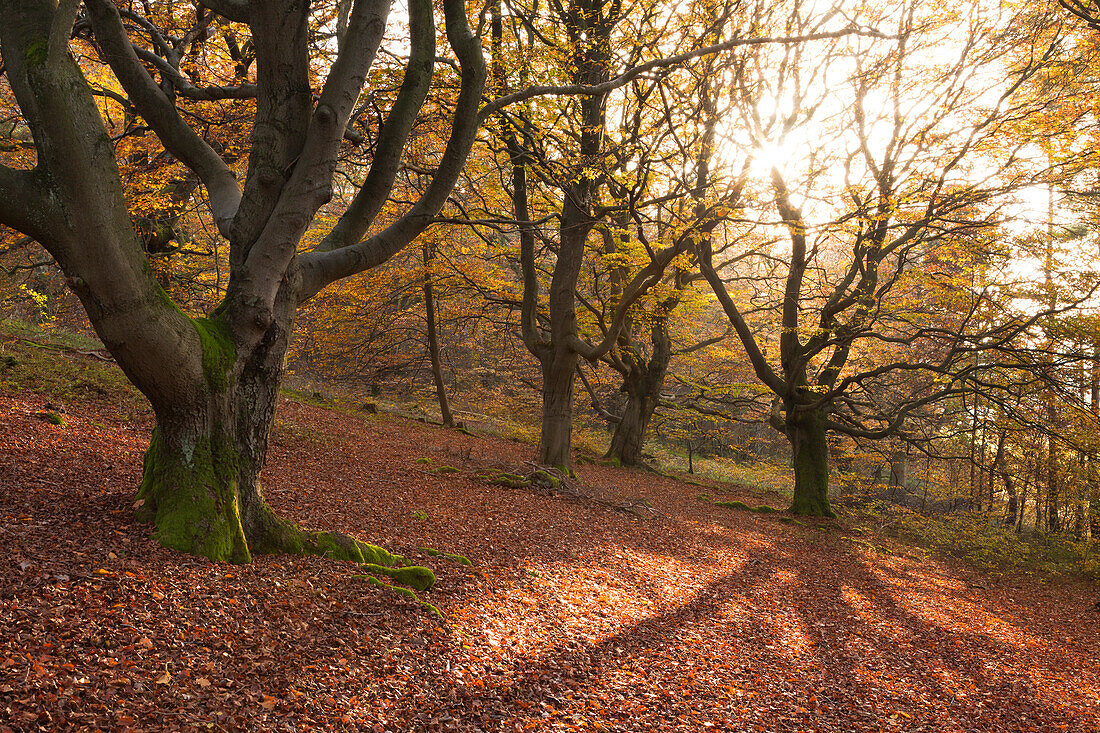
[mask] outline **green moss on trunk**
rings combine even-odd
[[[252,551],[256,554],[285,554],[312,555],[326,558],[387,567],[401,567],[405,561],[404,557],[338,532],[303,530],[293,523],[277,515],[264,503],[259,519],[254,521],[255,526],[249,528]]]
[[[202,366],[205,379],[207,384],[213,392],[224,392],[228,387],[228,378],[237,357],[231,334],[224,320],[218,316],[217,318],[193,318],[192,322],[200,339],[202,354]]]
[[[37,67],[45,64],[48,56],[48,41],[47,37],[40,37],[32,40],[26,45],[25,56],[25,61],[28,67]]]
[[[139,517],[153,521],[157,527],[155,536],[164,546],[217,561],[248,562],[251,558],[241,522],[237,497],[236,454],[231,440],[225,436],[210,438],[201,435],[168,441],[160,430],[155,430],[144,460],[143,479],[138,491]]]
[[[143,479],[138,494],[138,518],[156,523],[156,538],[165,546],[218,561],[248,562],[253,554],[285,554],[312,555],[393,570],[389,575],[416,588],[428,588],[435,577],[427,568],[404,568],[405,558],[341,533],[305,530],[275,514],[263,499],[257,480],[256,454],[262,454],[263,440],[256,437],[264,426],[250,421],[270,419],[271,410],[240,409],[240,375],[235,372],[238,355],[221,307],[211,317],[190,319],[200,340],[205,403],[176,413],[177,423],[159,422],[146,455]],[[165,293],[159,292],[166,302],[175,307]]]
[[[799,515],[830,517],[836,516],[831,508],[828,497],[829,473],[827,434],[823,415],[812,413],[801,416],[797,423],[789,424],[787,432],[792,445],[795,480],[791,513]]]

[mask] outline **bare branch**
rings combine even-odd
[[[231,222],[241,202],[241,191],[234,174],[213,148],[183,121],[174,105],[150,76],[136,54],[123,25],[117,9],[109,0],[86,0],[85,4],[88,9],[96,39],[100,46],[105,61],[109,64],[128,95],[133,105],[156,133],[167,150],[195,171],[207,189],[213,213],[220,232],[228,237]]]

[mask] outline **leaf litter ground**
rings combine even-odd
[[[1093,731],[1100,729],[1100,639],[1095,584],[1013,577],[995,581],[877,538],[868,543],[842,522],[800,525],[699,501],[699,487],[639,471],[582,465],[582,486],[609,502],[650,500],[657,514],[643,519],[596,504],[486,483],[473,474],[485,465],[518,466],[530,458],[531,446],[462,434],[383,415],[357,416],[284,401],[263,482],[274,508],[304,525],[355,534],[435,568],[440,581],[421,597],[440,608],[442,619],[396,593],[353,577],[356,566],[314,558],[261,557],[247,566],[214,564],[160,548],[131,512],[150,423],[147,415],[99,400],[70,406],[63,426],[44,420],[45,399],[24,394],[0,398],[0,731],[74,730],[629,731]],[[423,554],[424,547],[468,556],[473,568]]]

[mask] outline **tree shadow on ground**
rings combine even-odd
[[[837,730],[1093,731],[1099,721],[1095,678],[1081,689],[1041,690],[1037,678],[1064,676],[1071,670],[1047,668],[1036,658],[1019,665],[1026,639],[1018,643],[984,632],[979,622],[963,628],[956,619],[948,626],[939,608],[922,605],[921,597],[884,581],[851,552],[818,562],[776,548],[753,552],[737,572],[714,579],[685,604],[593,641],[561,643],[541,654],[487,664],[483,670],[457,675],[442,671],[426,685],[434,697],[402,710],[399,722],[411,729],[429,729],[437,722],[451,720],[461,729],[508,730],[527,725],[569,727],[599,720],[612,730],[650,730],[678,719],[686,729],[794,731]]]

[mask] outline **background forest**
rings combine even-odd
[[[893,528],[970,551],[1033,552],[1017,535],[1091,568],[1100,519],[1100,328],[1096,296],[1100,36],[1090,28],[1091,6],[1072,2],[895,2],[576,0],[492,0],[465,8],[485,62],[485,80],[473,112],[465,106],[467,61],[448,44],[432,55],[435,79],[416,105],[405,96],[426,10],[394,8],[333,153],[331,197],[318,205],[287,258],[300,260],[390,232],[432,196],[440,203],[416,234],[302,300],[288,324],[284,387],[356,410],[397,412],[469,430],[494,432],[537,444],[537,462],[566,472],[581,460],[710,474],[782,493],[795,513],[868,512]],[[104,0],[73,8],[71,49],[110,139],[130,220],[157,284],[191,318],[214,314],[241,277],[210,179],[178,146],[117,60],[112,44],[128,37],[133,63],[233,179],[252,181],[257,158],[256,116],[265,114],[256,40],[231,3],[122,2],[112,27]],[[48,329],[97,332],[73,290],[75,270],[60,266],[32,234],[0,226],[0,305],[6,318]],[[314,2],[303,14],[310,97],[327,94],[326,71],[346,47],[353,2]],[[46,153],[14,83],[9,39],[0,84],[0,161],[13,170],[32,169]],[[463,114],[480,124],[449,192],[440,188]],[[403,141],[392,139],[397,118],[409,120]],[[389,187],[370,188],[389,165]],[[441,7],[434,22],[452,28]]]

